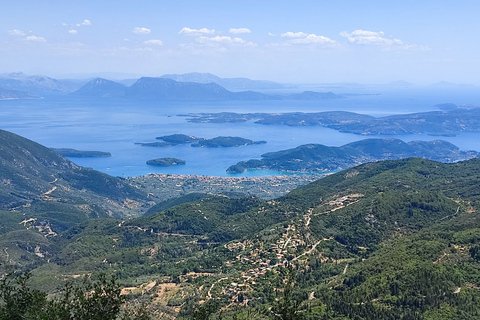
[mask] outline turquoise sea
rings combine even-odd
[[[315,112],[337,110],[357,112],[377,116],[438,110],[437,104],[448,103],[480,105],[480,91],[473,87],[444,88],[430,87],[398,88],[368,87],[355,90],[341,88],[332,92],[345,91],[362,95],[350,95],[343,99],[312,101],[146,101],[115,98],[87,98],[70,95],[55,95],[36,100],[0,100],[0,129],[11,131],[49,147],[105,151],[111,152],[111,158],[71,158],[75,163],[117,176],[129,177],[151,173],[190,174],[220,176],[260,176],[284,174],[276,171],[251,171],[238,175],[227,174],[225,170],[231,165],[243,160],[258,158],[265,152],[276,151],[310,143],[318,143],[336,147],[365,137],[320,127],[292,127],[276,125],[272,126],[259,125],[252,122],[240,123],[189,123],[181,114],[208,112],[236,112],[240,113],[259,112]],[[155,137],[180,133],[206,138],[221,136],[237,136],[254,140],[266,140],[267,144],[227,148],[192,148],[189,144],[163,148],[143,147],[133,143],[140,142],[156,142]],[[435,137],[424,135],[382,136],[399,138],[405,141],[443,139],[451,142],[463,149],[480,151],[480,133],[463,133],[455,137]],[[145,165],[147,160],[162,157],[174,157],[186,160],[187,165],[165,168]]]

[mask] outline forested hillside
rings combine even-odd
[[[223,195],[193,195],[153,206],[148,215],[136,218],[81,217],[71,208],[82,207],[75,196],[83,192],[114,199],[142,194],[117,179],[114,184],[98,185],[86,177],[105,177],[96,172],[76,167],[46,148],[35,145],[25,157],[23,175],[40,167],[52,170],[30,175],[32,181],[38,181],[38,187],[19,189],[17,182],[22,169],[12,161],[10,184],[4,193],[21,194],[15,190],[25,190],[16,201],[32,199],[20,207],[5,207],[1,213],[2,221],[0,240],[6,249],[1,253],[3,273],[31,271],[30,286],[44,292],[59,294],[67,280],[78,282],[84,275],[113,274],[126,303],[133,306],[144,304],[152,318],[165,319],[474,319],[480,318],[480,222],[478,211],[479,199],[480,159],[448,164],[415,158],[364,164],[326,177],[273,200]],[[69,182],[75,194],[50,192],[45,195],[58,200],[41,200],[50,184],[66,190],[63,184],[54,184],[51,174],[63,183]],[[65,228],[54,231],[49,224],[37,223],[58,215],[71,218]],[[22,157],[21,150],[14,157]]]

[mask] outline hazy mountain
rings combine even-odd
[[[90,81],[83,86],[71,94],[79,95],[99,97],[108,97],[123,96],[127,87],[125,85],[106,79],[98,78]]]
[[[267,99],[270,97],[261,93],[251,92],[232,92],[215,83],[206,83],[180,82],[164,78],[155,78],[143,77],[126,90],[126,96],[130,98],[151,99],[174,100],[248,100]]]
[[[446,81],[442,81],[435,83],[430,85],[430,86],[438,88],[453,89],[467,88],[471,88],[475,87],[475,85],[462,83],[454,83]]]
[[[119,83],[129,87],[130,86],[134,84],[134,83],[138,81],[139,78],[129,78],[131,79],[115,80],[115,81]]]
[[[284,88],[285,85],[271,81],[257,80],[253,80],[246,78],[221,78],[215,75],[208,73],[195,73],[177,74],[166,74],[161,76],[160,78],[166,78],[181,82],[211,83],[215,83],[229,90],[234,91],[254,90],[271,89],[277,89]]]
[[[129,79],[136,78],[135,80],[141,77],[141,74],[132,73],[116,72],[95,72],[93,73],[76,73],[62,74],[60,79],[80,79],[86,81],[93,79],[100,78],[111,80],[118,82],[120,82],[124,79]]]
[[[130,98],[143,99],[178,100],[317,100],[337,98],[342,97],[329,92],[325,93],[317,92],[306,92],[294,94],[276,95],[271,95],[253,91],[232,92],[213,82],[208,83],[186,82],[181,82],[165,78],[155,78],[143,77],[126,89],[125,96]]]
[[[322,92],[306,91],[304,92],[285,95],[282,97],[287,100],[316,100],[331,99],[335,99],[342,98],[342,96],[334,94],[335,93],[329,92]]]
[[[0,88],[11,90],[15,90],[24,91],[28,93],[46,94],[51,93],[73,92],[82,86],[86,82],[82,80],[59,80],[40,75],[27,75],[19,72],[17,73],[8,73],[0,74]]]

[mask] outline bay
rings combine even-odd
[[[414,87],[397,89],[387,88],[370,88],[359,90],[359,94],[340,99],[313,101],[164,101],[132,100],[117,98],[87,98],[70,95],[56,95],[37,100],[16,100],[0,101],[0,128],[13,132],[49,147],[104,151],[112,153],[111,158],[71,158],[75,163],[117,176],[127,177],[158,173],[222,176],[260,176],[286,174],[270,170],[248,171],[242,174],[228,174],[225,170],[231,165],[243,160],[259,159],[263,153],[296,147],[308,143],[318,143],[330,146],[338,146],[365,138],[361,136],[321,127],[292,127],[276,125],[268,126],[248,122],[242,123],[189,123],[186,118],[178,115],[183,114],[207,112],[234,112],[241,113],[264,112],[294,112],[349,111],[377,116],[438,110],[436,104],[451,102],[459,104],[474,104],[480,101],[479,91],[471,88],[451,88],[447,90]],[[237,136],[254,140],[266,140],[267,144],[227,148],[193,148],[188,144],[162,148],[139,146],[136,142],[155,142],[155,137],[180,133],[206,138],[221,136]],[[435,137],[423,135],[382,136],[402,139],[407,142],[413,140],[447,140],[466,150],[480,150],[479,133],[462,133],[455,137]],[[173,157],[185,160],[187,165],[170,167],[157,167],[146,165],[146,161],[161,157]]]

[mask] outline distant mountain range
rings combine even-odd
[[[342,97],[331,92],[318,92],[308,91],[300,93],[281,95],[275,95],[258,92],[250,90],[280,89],[286,87],[281,84],[269,81],[262,81],[243,78],[223,78],[207,73],[169,74],[158,77],[143,77],[139,79],[131,79],[115,81],[99,78],[87,80],[55,79],[40,75],[28,75],[20,73],[8,73],[0,74],[0,100],[21,99],[32,99],[44,96],[70,93],[74,95],[89,97],[124,97],[132,99],[181,100],[312,100],[341,98]]]
[[[124,97],[136,99],[181,100],[317,100],[343,98],[352,94],[345,90],[358,90],[359,86],[367,90],[372,90],[386,88],[410,88],[417,85],[404,81],[395,81],[387,84],[374,86],[349,83],[333,83],[302,85],[302,87],[312,89],[300,93],[276,94],[267,94],[263,91],[275,92],[275,90],[287,89],[293,93],[295,87],[271,81],[259,80],[254,80],[246,78],[222,78],[209,73],[166,74],[158,77],[144,77],[137,79],[110,80],[105,78],[83,79],[56,79],[41,75],[27,75],[20,72],[0,74],[0,100],[15,99],[31,99],[45,96],[71,93],[75,95],[95,97]],[[434,88],[461,88],[466,87],[470,88],[474,86],[440,82],[429,87]],[[329,92],[331,90],[341,90],[341,95]]]
[[[277,83],[278,82],[259,80],[253,80],[246,78],[221,78],[215,75],[208,73],[188,73],[184,74],[166,74],[160,77],[174,80],[178,82],[186,82],[205,83],[203,84],[211,83],[215,83],[231,91],[257,90],[274,89],[281,89],[287,87],[283,84]]]
[[[40,75],[27,75],[20,72],[16,73],[8,73],[0,74],[0,89],[21,91],[30,94],[64,93],[72,92],[80,88],[87,81],[81,80],[76,80],[64,79],[60,80]]]
[[[158,78],[146,77],[142,77],[132,85],[128,87],[116,82],[100,78],[92,80],[76,91],[72,94],[86,96],[105,97],[124,96],[128,98],[139,99],[174,100],[309,100],[332,99],[340,98],[342,97],[330,92],[316,92],[308,91],[300,93],[280,95],[273,95],[252,91],[233,92],[228,90],[215,82],[206,83],[190,82],[182,82],[162,77]]]
[[[261,160],[254,160],[242,161],[228,168],[226,172],[243,172],[249,169],[265,169],[289,171],[304,172],[310,172],[340,170],[364,163],[383,160],[393,160],[414,157],[421,157],[426,159],[444,162],[453,162],[478,157],[480,153],[473,151],[462,151],[456,146],[448,142],[442,140],[428,141],[412,141],[408,143],[398,139],[366,139],[351,143],[339,147],[333,147],[317,144],[309,144],[300,146],[296,148],[263,154]]]

